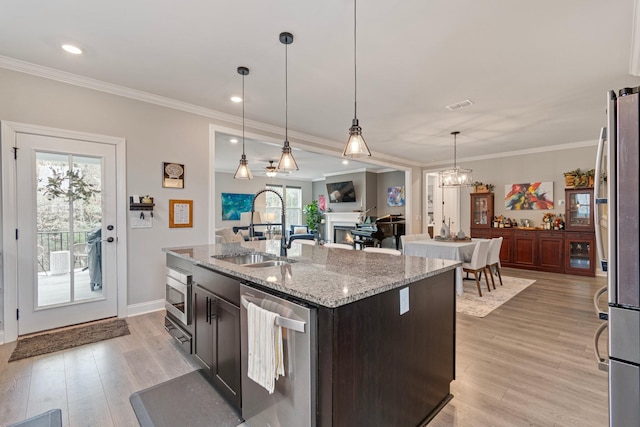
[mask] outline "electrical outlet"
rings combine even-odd
[[[421,215],[417,215],[416,217],[416,221],[420,221],[421,219]]]
[[[558,199],[558,205],[561,206],[565,205],[565,201],[564,199],[560,199],[559,201]]]
[[[406,288],[400,289],[400,315],[402,315],[409,311],[409,289],[405,287]]]

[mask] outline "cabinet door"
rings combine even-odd
[[[560,273],[564,272],[564,237],[562,232],[540,232],[538,236],[538,264],[541,270]]]
[[[581,233],[567,232],[565,239],[565,272],[568,274],[595,276],[595,237],[593,233]]]
[[[535,232],[516,231],[514,234],[514,244],[515,254],[514,263],[516,264],[528,266],[534,266],[536,261],[535,256],[536,251],[535,238]]]
[[[240,342],[240,310],[239,308],[220,298],[216,298],[212,306],[213,315],[215,322],[215,327],[213,330],[213,345],[215,353],[214,357],[215,361],[212,374],[212,380],[220,386],[216,388],[224,393],[228,400],[235,404],[238,409],[241,405],[241,375]]]
[[[195,324],[195,338],[194,353],[196,360],[204,369],[211,376],[214,361],[214,355],[213,330],[214,326],[212,321],[211,310],[215,295],[197,285],[194,287],[193,300]]]
[[[471,193],[471,219],[470,223],[471,227],[480,228],[490,228],[493,220],[493,207],[494,197],[493,193]]]
[[[500,255],[500,261],[502,265],[508,265],[513,263],[514,253],[514,249],[513,234],[512,230],[508,229],[500,228],[493,228],[491,231],[491,238],[503,237],[503,241],[501,246]]]
[[[589,232],[594,231],[594,219],[593,210],[594,204],[592,187],[583,189],[569,189],[565,190],[566,203],[565,228],[568,231],[584,231]]]

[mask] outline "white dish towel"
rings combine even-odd
[[[271,394],[275,391],[275,382],[279,376],[284,375],[282,332],[281,327],[276,324],[276,319],[280,317],[278,314],[261,308],[250,302],[247,308],[248,338],[248,377],[263,387]]]

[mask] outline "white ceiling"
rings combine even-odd
[[[605,120],[605,90],[640,85],[639,78],[630,75],[635,6],[633,0],[542,0],[531,2],[500,0],[360,0],[357,19],[358,118],[375,159],[396,159],[400,164],[426,166],[451,162],[453,154],[451,131],[458,130],[458,160],[470,159],[505,152],[595,140]],[[284,46],[277,40],[280,31],[292,32],[296,40],[289,47],[289,140],[295,149],[298,140],[310,141],[338,153],[345,141],[353,117],[354,85],[353,40],[353,0],[328,0],[313,2],[294,0],[193,0],[185,3],[172,0],[105,1],[49,0],[2,0],[0,24],[0,66],[18,60],[181,101],[237,117],[242,115],[242,105],[229,102],[230,96],[241,92],[241,78],[235,70],[242,64],[252,71],[245,79],[246,119],[273,128],[284,128]],[[85,51],[82,56],[70,56],[58,47],[64,42],[77,44]],[[469,98],[475,105],[456,111],[448,111],[444,106]],[[233,156],[235,166],[239,158],[239,150]],[[252,165],[251,150],[246,151]]]

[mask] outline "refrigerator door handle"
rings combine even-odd
[[[595,231],[597,255],[601,265],[602,271],[607,271],[607,262],[604,255],[604,247],[601,226],[601,210],[599,204],[606,203],[606,199],[603,200],[600,193],[601,187],[599,183],[602,172],[602,161],[605,143],[607,139],[607,128],[602,126],[600,134],[597,151],[595,170],[594,197],[595,201],[595,215],[596,215],[594,227]]]
[[[608,322],[604,322],[599,326],[594,335],[593,342],[594,351],[598,365],[599,369],[604,371],[608,371],[609,364],[609,360],[602,357],[598,345],[599,339],[604,330],[608,327]]]
[[[598,290],[595,294],[593,300],[594,305],[596,313],[598,314],[599,319],[604,320],[608,320],[608,312],[605,312],[600,309],[599,300],[602,295],[608,291],[608,287],[606,284],[605,286]]]

